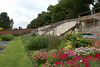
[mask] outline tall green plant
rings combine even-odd
[[[28,50],[39,50],[44,48],[48,48],[47,47],[49,39],[48,36],[37,36],[39,37],[35,37],[28,41],[30,42],[27,42],[26,47]]]
[[[52,36],[50,37],[49,38],[48,48],[50,49],[58,49],[59,44],[60,46],[61,39],[57,36]]]

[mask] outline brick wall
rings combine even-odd
[[[95,47],[100,48],[100,39],[91,39],[93,42]]]
[[[19,29],[17,30],[4,30],[0,31],[0,35],[2,32],[2,34],[6,34],[19,33],[29,32],[35,29]]]

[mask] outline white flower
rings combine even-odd
[[[82,62],[82,60],[79,61]]]

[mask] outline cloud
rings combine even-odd
[[[30,22],[30,21],[34,19],[38,16],[38,14],[42,12],[40,11],[46,11],[47,7],[51,4],[53,5],[57,4],[57,0],[0,0],[0,13],[3,12],[7,12],[9,17],[12,18],[13,18],[14,22],[14,28],[18,28],[20,25],[22,28],[26,28],[26,27]]]

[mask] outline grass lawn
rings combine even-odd
[[[0,55],[0,67],[32,67],[31,63],[28,57],[23,45],[21,41],[21,38],[20,37],[16,37],[16,38],[13,39],[15,40],[10,41],[7,46]]]

